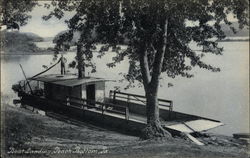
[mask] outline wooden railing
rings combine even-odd
[[[141,95],[127,93],[116,91],[112,91],[111,89],[109,96],[110,98],[113,102],[115,104],[117,99],[122,100],[128,102],[128,104],[132,102],[135,103],[142,103],[146,105],[146,97]],[[159,106],[168,107],[171,112],[173,109],[173,102],[171,100],[159,99],[158,98],[158,102]]]
[[[124,115],[125,119],[128,120],[129,120],[129,111],[128,107],[120,106],[115,104],[109,103],[100,102],[92,100],[88,100],[75,97],[69,96],[67,96],[66,99],[66,101],[64,101],[64,105],[65,104],[68,106],[84,110],[87,109],[94,109],[98,111],[101,111],[102,115],[106,112],[116,114]]]

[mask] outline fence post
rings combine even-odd
[[[116,91],[113,91],[114,95],[113,93],[113,103],[115,104],[116,103],[115,99],[116,101]]]
[[[171,119],[171,115],[173,108],[173,104],[171,100],[170,104],[169,113],[169,119]]]
[[[130,95],[128,95],[127,100],[127,106],[126,110],[128,108],[129,110],[130,104]]]
[[[173,111],[173,102],[171,100],[171,105],[170,103],[171,109],[169,110]]]
[[[104,112],[104,110],[103,106],[105,105],[101,104],[102,108],[102,116]]]
[[[130,95],[126,95],[128,96],[127,99],[128,104],[130,101]]]
[[[84,105],[83,99],[80,99],[81,109],[84,109],[83,103]]]
[[[112,92],[114,91],[110,90],[109,95],[110,100],[112,97]]]
[[[125,115],[125,119],[128,120],[129,120],[129,110],[127,106],[126,108]]]

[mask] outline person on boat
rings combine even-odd
[[[67,61],[65,57],[64,58],[62,53],[61,55],[61,74],[64,75],[66,74],[65,65],[65,64]]]

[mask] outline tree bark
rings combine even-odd
[[[78,68],[78,78],[84,78],[85,76],[85,69],[84,65],[83,50],[83,46],[81,44],[77,44],[77,54]]]
[[[164,129],[163,128],[161,125],[160,121],[159,112],[158,95],[157,90],[152,87],[148,86],[146,93],[146,109],[147,121],[147,125],[145,129],[143,130],[142,134],[142,138],[145,139],[149,139],[157,137],[169,137],[172,135]]]
[[[147,124],[150,125],[154,125],[155,123],[159,123],[159,115],[158,100],[157,93],[156,93],[151,90],[147,90],[146,95],[146,108],[147,120]]]

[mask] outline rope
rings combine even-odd
[[[32,79],[48,71],[55,66],[61,61],[61,58],[60,58],[57,63],[56,63],[47,69],[37,74],[30,78],[31,79]],[[31,88],[27,79],[25,80],[28,82],[24,83],[23,87],[27,87],[25,86],[28,85],[31,91],[31,93],[33,93]],[[21,64],[19,65],[21,66]],[[21,67],[21,68],[22,68],[23,67]],[[23,69],[22,70],[23,72]]]
[[[37,74],[30,78],[32,79],[48,71],[55,66],[61,61],[61,58],[60,58],[57,63],[56,63],[47,69]]]

